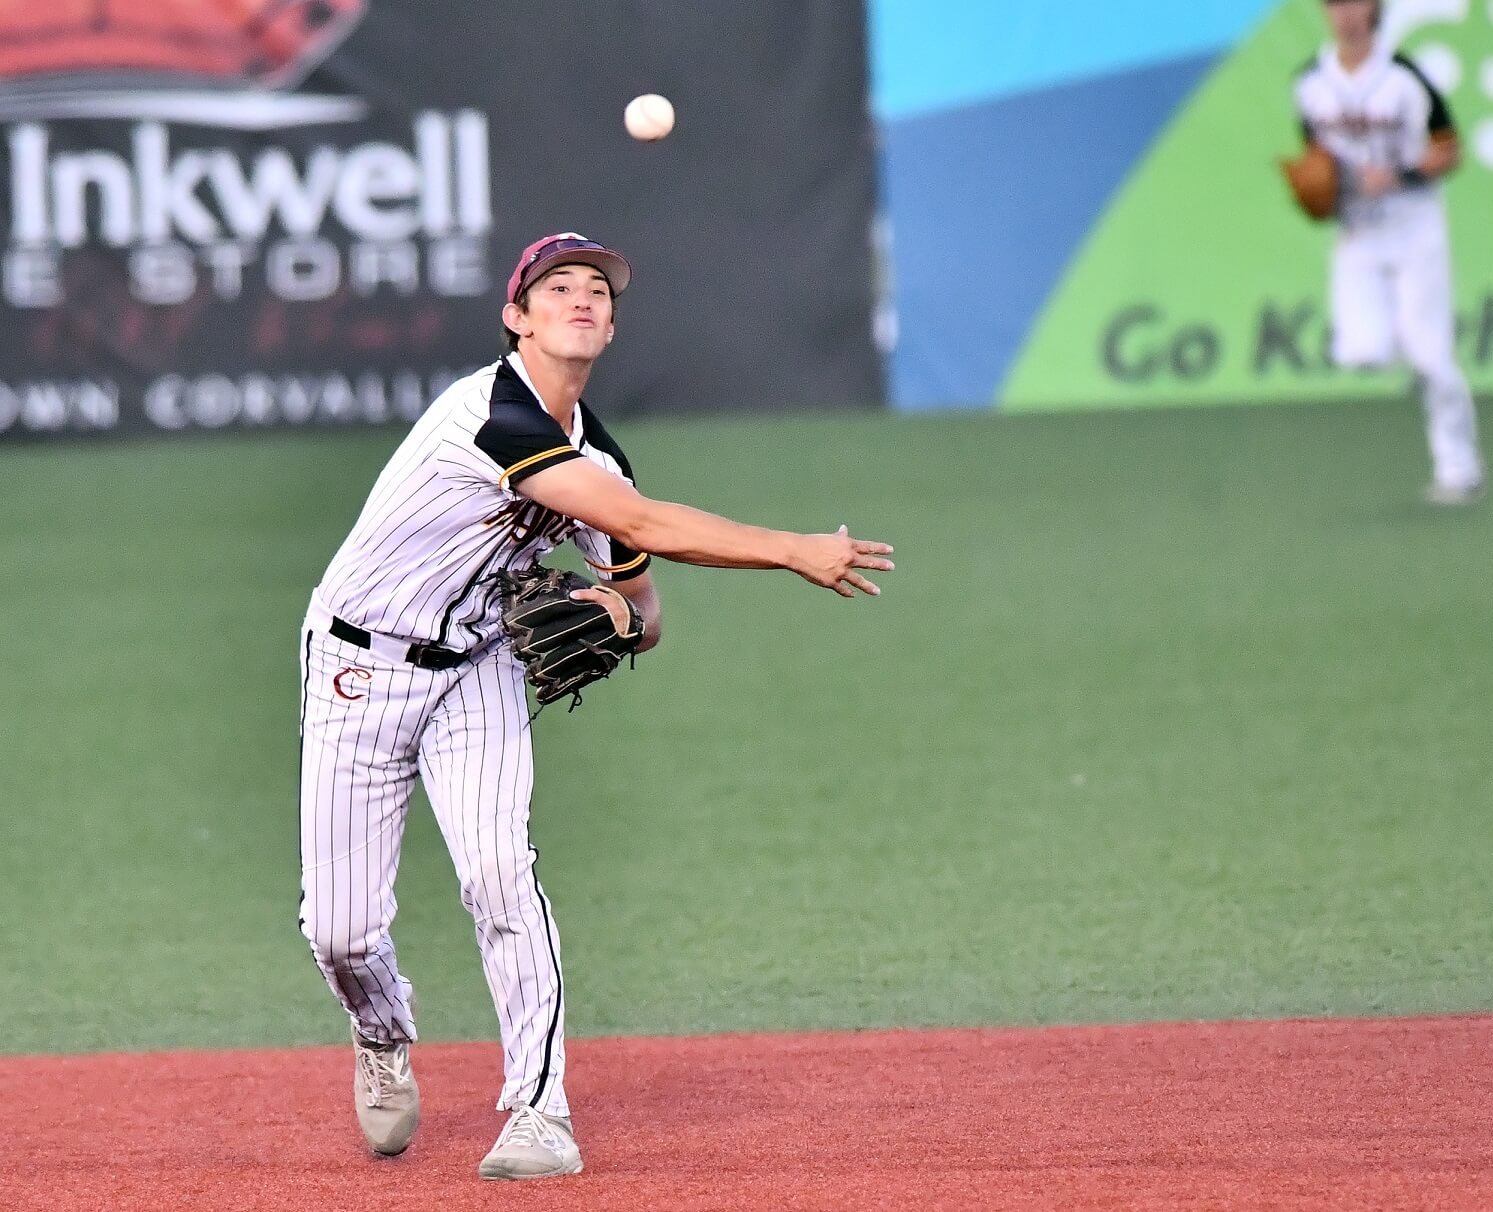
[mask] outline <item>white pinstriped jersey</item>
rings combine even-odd
[[[616,540],[529,500],[514,489],[530,474],[581,456],[633,483],[627,458],[585,404],[578,404],[569,438],[541,404],[518,354],[513,353],[449,386],[413,427],[378,478],[354,528],[332,560],[315,594],[334,615],[369,631],[471,652],[501,633],[494,574],[500,570],[527,568],[570,537],[589,563],[604,579],[623,580],[643,573],[650,560]]]
[[[1411,169],[1423,159],[1431,138],[1455,133],[1446,101],[1413,62],[1381,42],[1366,61],[1350,73],[1342,65],[1335,47],[1328,46],[1298,75],[1294,95],[1307,140],[1318,143],[1353,170],[1375,165],[1394,169]],[[1423,184],[1397,190],[1381,199],[1346,196],[1340,218],[1349,227],[1390,224],[1442,206],[1439,185]]]

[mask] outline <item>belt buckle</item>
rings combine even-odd
[[[407,654],[407,660],[418,667],[437,671],[455,668],[465,659],[463,654],[427,642],[418,642],[411,645]]]

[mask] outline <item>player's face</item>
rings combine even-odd
[[[522,337],[529,337],[540,350],[558,359],[591,361],[600,356],[613,334],[613,304],[609,283],[601,271],[590,266],[577,264],[556,267],[529,288],[527,312],[519,313],[518,323],[508,325]]]
[[[1336,40],[1357,42],[1373,37],[1377,6],[1377,0],[1326,0],[1325,11]]]

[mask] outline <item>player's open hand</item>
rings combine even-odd
[[[862,540],[849,536],[847,527],[842,525],[835,534],[801,535],[799,557],[792,569],[811,583],[833,590],[844,597],[852,598],[857,591],[874,596],[880,593],[879,587],[860,573],[859,569],[890,571],[896,566],[886,557],[893,553],[893,546],[884,543]]]

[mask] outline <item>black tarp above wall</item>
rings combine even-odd
[[[6,236],[0,284],[0,437],[86,430],[160,430],[412,419],[447,378],[499,354],[501,293],[520,248],[539,235],[573,229],[622,249],[637,274],[619,309],[619,338],[598,367],[590,394],[609,413],[864,406],[882,399],[881,369],[871,338],[870,228],[874,191],[862,2],[763,0],[746,5],[658,0],[424,0],[312,0],[261,4],[258,18],[239,0],[158,6],[142,0],[105,0],[74,25],[42,6],[0,5],[0,216]],[[659,144],[634,143],[621,126],[627,99],[649,90],[670,96],[680,116],[675,134]]]

